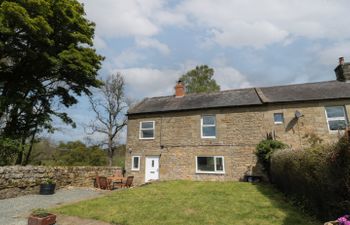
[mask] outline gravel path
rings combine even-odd
[[[69,188],[67,189],[61,189],[57,191],[54,195],[29,195],[12,198],[8,199],[0,200],[0,225],[27,225],[27,217],[32,210],[36,208],[46,208],[77,201],[86,199],[96,197],[106,192],[104,191],[94,189],[82,188]]]

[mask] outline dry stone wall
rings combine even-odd
[[[7,166],[5,167],[0,167],[0,199],[9,198],[27,194],[38,193],[40,184],[46,180],[51,179],[56,182],[56,187],[61,188],[66,186],[89,187],[93,187],[93,178],[98,174],[102,176],[122,175],[122,170],[117,167],[56,167],[34,166]]]

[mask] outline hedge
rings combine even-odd
[[[312,213],[320,219],[325,220],[332,220],[346,214],[349,214],[350,206],[350,145],[348,139],[343,137],[336,143],[332,145],[316,145],[303,150],[292,150],[288,149],[275,152],[272,156],[271,161],[271,178],[273,183],[282,191],[302,206],[308,211]]]

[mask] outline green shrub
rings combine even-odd
[[[20,147],[20,142],[16,140],[14,140],[7,138],[0,137],[0,166],[10,165],[13,163],[14,159],[18,152]]]
[[[48,210],[41,208],[37,208],[39,209],[34,209],[31,214],[36,217],[38,217],[43,218],[51,214],[48,212]]]
[[[281,142],[280,141],[267,139],[268,140],[263,140],[256,146],[256,150],[255,154],[257,155],[259,161],[262,165],[265,171],[269,177],[270,179],[270,164],[271,156],[276,150],[283,149],[287,147],[287,145]]]
[[[336,143],[332,145],[311,145],[311,147],[303,150],[284,150],[273,153],[271,160],[271,177],[272,181],[276,186],[299,204],[322,220],[332,220],[342,215],[349,213],[350,205],[350,145],[347,139],[343,137]]]

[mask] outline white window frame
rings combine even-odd
[[[282,112],[277,112],[273,113],[273,116],[274,124],[283,124],[284,122],[284,113]],[[276,121],[275,118],[275,114],[282,114],[282,121]]]
[[[325,113],[327,122],[328,129],[330,133],[338,133],[340,131],[344,131],[342,130],[331,130],[330,128],[329,121],[342,120],[344,120],[346,124],[346,126],[348,126],[348,122],[346,110],[344,105],[328,105],[330,106],[325,106],[325,111],[324,109]],[[343,117],[337,117],[329,118],[327,114],[327,108],[331,108],[329,107],[342,107],[344,115]]]
[[[131,171],[139,171],[140,170],[141,156],[132,156],[131,167]],[[138,166],[137,169],[134,165],[134,158],[138,158]]]
[[[139,139],[144,140],[148,140],[155,139],[155,121],[141,121],[139,127]],[[145,130],[153,130],[153,137],[142,137],[142,131]],[[153,128],[142,128],[142,123],[151,123],[153,124]]]
[[[201,118],[201,138],[204,139],[215,139],[216,137],[216,135],[214,136],[204,136],[203,133],[203,127],[214,127],[215,129],[215,135],[216,133],[217,135],[216,124],[217,124],[216,121],[216,115],[202,115]],[[210,116],[214,117],[214,125],[204,125],[203,122],[203,117],[208,117]]]
[[[224,156],[197,156],[195,157],[196,173],[203,174],[225,174],[225,161]],[[214,170],[216,171],[202,171],[198,170],[198,157],[213,157],[214,159]],[[221,171],[217,171],[216,168],[216,159],[218,158],[222,158],[223,168],[223,170]]]

